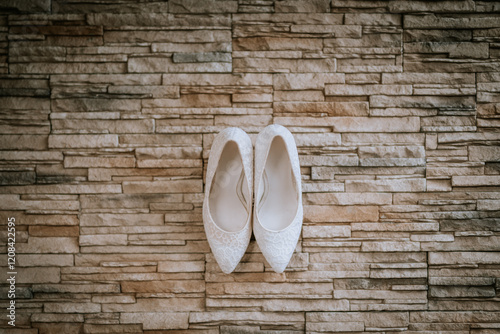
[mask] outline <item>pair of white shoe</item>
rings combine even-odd
[[[224,273],[231,273],[242,258],[248,246],[252,232],[252,221],[253,216],[253,230],[257,242],[264,256],[276,273],[284,272],[292,256],[301,232],[303,215],[300,168],[297,150],[293,136],[285,127],[278,125],[270,125],[258,134],[255,145],[255,166],[251,138],[240,128],[226,128],[215,137],[211,150],[206,175],[205,197],[203,204],[203,220],[208,241],[217,262]],[[255,194],[255,203],[252,216],[252,195]]]

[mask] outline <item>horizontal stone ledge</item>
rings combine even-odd
[[[419,117],[306,117],[300,116],[298,117],[274,117],[274,122],[286,126],[328,126],[333,127],[334,132],[420,132],[420,121]]]
[[[489,186],[500,186],[500,176],[452,176],[452,186],[459,187],[468,187]]]
[[[202,180],[172,180],[168,181],[127,181],[123,182],[123,192],[126,193],[186,193],[184,192],[193,193],[198,193],[203,191],[203,184]]]
[[[336,206],[306,205],[304,208],[304,216],[306,222],[353,222],[374,221],[378,221],[379,217],[378,206]]]
[[[333,116],[368,116],[368,102],[275,102],[273,106],[275,113],[324,113]]]

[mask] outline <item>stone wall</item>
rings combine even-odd
[[[6,307],[6,218],[15,217],[17,224],[17,327],[11,330],[4,315],[0,320],[1,332],[14,334],[79,333],[311,333],[315,332],[500,334],[500,2],[489,1],[221,0],[118,1],[82,0],[2,1],[0,20],[0,175],[2,308]],[[224,275],[214,261],[203,230],[201,210],[205,170],[214,134],[228,126],[239,126],[253,137],[271,122],[287,126],[296,136],[302,168],[305,216],[302,236],[288,270],[282,274],[273,273],[254,241],[234,274]]]

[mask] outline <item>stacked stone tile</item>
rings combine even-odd
[[[8,0],[0,5],[0,118],[0,199],[3,252],[5,248],[7,216],[17,218],[17,327],[10,329],[4,316],[0,321],[3,333],[303,333],[499,333],[500,324],[500,8],[497,2],[483,1],[227,0],[112,1]],[[204,234],[201,213],[204,172],[215,133],[228,126],[240,126],[254,138],[261,129],[272,122],[285,125],[295,134],[302,168],[305,213],[303,232],[287,272],[274,274],[253,240],[236,272],[225,276],[215,263]],[[6,307],[6,255],[2,259],[1,307]]]

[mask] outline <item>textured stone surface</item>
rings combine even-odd
[[[500,8],[498,1],[310,0],[150,0],[146,1],[60,0],[6,0],[0,4],[0,224],[5,227],[8,217],[16,218],[16,328],[0,320],[0,333],[272,334],[326,333],[499,334],[500,322]],[[254,240],[233,274],[222,274],[210,250],[201,221],[205,171],[214,135],[229,125],[243,128],[253,140],[267,124],[283,124],[292,131],[298,147],[303,183],[304,225],[296,250],[285,273],[274,274]],[[1,270],[0,304],[7,305],[7,271]],[[6,230],[0,232],[0,253],[6,255]],[[0,256],[0,266],[5,269],[8,256]]]

